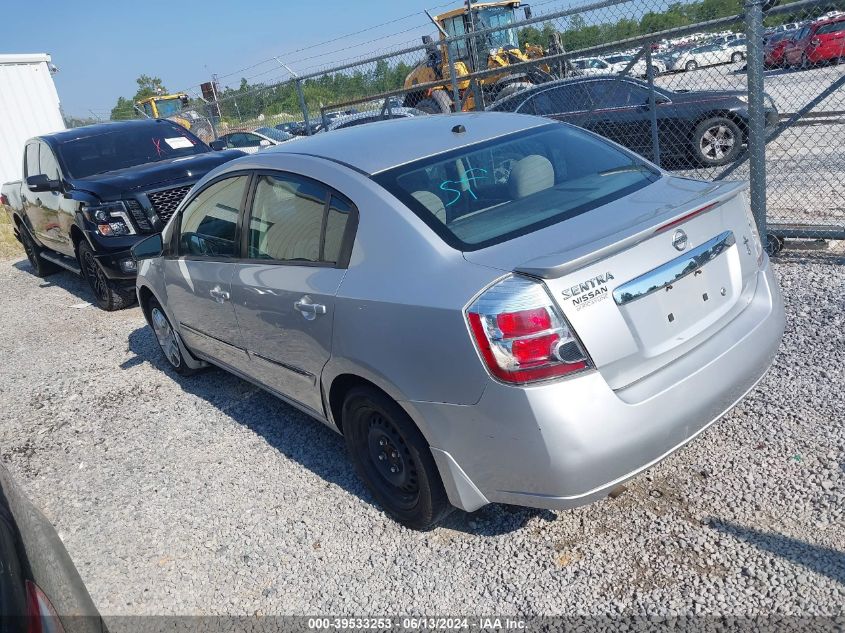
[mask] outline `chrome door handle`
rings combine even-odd
[[[298,311],[308,320],[313,320],[318,315],[326,314],[326,306],[321,304],[312,303],[310,297],[306,295],[298,301],[294,303],[294,308]]]
[[[209,294],[219,303],[223,303],[229,300],[230,296],[229,292],[222,290],[218,284],[210,290]]]

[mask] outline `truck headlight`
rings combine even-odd
[[[97,230],[100,235],[107,236],[119,236],[132,235],[136,233],[128,214],[127,207],[123,201],[115,201],[98,204],[84,206],[83,211],[87,216],[89,220],[97,226]]]

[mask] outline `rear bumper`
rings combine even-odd
[[[783,303],[769,264],[759,274],[756,295],[741,314],[693,352],[628,387],[613,391],[597,371],[568,380],[527,388],[510,387],[491,380],[478,404],[467,406],[425,402],[403,402],[427,436],[452,503],[470,512],[490,501],[558,510],[581,505],[603,496],[619,484],[655,464],[691,440],[738,402],[766,373],[779,346],[784,326]]]

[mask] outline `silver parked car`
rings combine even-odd
[[[199,182],[163,231],[137,246],[139,301],[165,355],[176,373],[189,373],[211,362],[257,384],[343,434],[355,469],[387,513],[412,528],[428,528],[453,505],[470,512],[492,501],[560,510],[598,499],[694,438],[742,398],[768,370],[784,328],[782,300],[751,215],[744,183],[709,183],[671,176],[625,149],[581,129],[537,117],[497,113],[473,113],[379,122],[316,136],[227,163]]]

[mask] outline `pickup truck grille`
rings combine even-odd
[[[167,222],[173,214],[178,206],[190,190],[193,185],[188,185],[149,193],[148,197],[155,211],[163,223]]]
[[[125,201],[130,212],[134,220],[141,232],[148,232],[152,230],[152,226],[150,221],[140,203],[134,199],[129,199]]]

